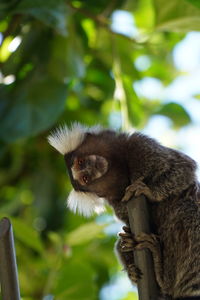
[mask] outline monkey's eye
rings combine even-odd
[[[86,185],[89,181],[89,177],[86,175],[85,174],[82,178],[82,180]]]
[[[83,164],[84,160],[80,158],[79,160],[78,158],[78,165],[81,166]]]

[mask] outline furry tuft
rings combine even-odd
[[[103,212],[105,210],[104,205],[104,199],[99,197],[92,193],[86,192],[78,192],[73,189],[70,193],[68,198],[67,201],[67,205],[69,209],[75,213],[78,213],[86,217],[90,217],[91,216],[95,213],[99,214]]]
[[[86,133],[97,133],[102,130],[100,126],[96,126],[89,128],[79,123],[74,123],[70,128],[66,126],[68,125],[61,126],[53,132],[52,133],[52,134],[48,136],[48,140],[49,144],[53,146],[57,151],[64,155],[75,150],[83,141]]]

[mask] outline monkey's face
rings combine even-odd
[[[67,202],[69,209],[73,211],[73,212],[77,212],[87,217],[95,213],[100,213],[104,211],[104,200],[102,196],[98,196],[97,190],[99,190],[99,181],[107,173],[108,169],[108,161],[103,157],[99,155],[93,154],[89,155],[85,155],[82,153],[72,153],[65,157],[66,162],[72,184],[74,188],[70,193]]]
[[[73,163],[71,169],[73,179],[78,182],[78,184],[82,186],[86,186],[90,184],[95,180],[101,177],[107,172],[108,168],[108,163],[106,159],[104,157],[96,155],[87,155],[89,156],[76,157],[74,158]]]
[[[48,139],[51,145],[64,155],[65,160],[73,188],[69,195],[67,202],[68,206],[73,212],[77,212],[85,216],[91,216],[94,212],[99,213],[103,211],[104,207],[104,198],[112,205],[113,201],[119,201],[123,195],[125,190],[129,183],[129,180],[126,162],[124,160],[124,142],[126,142],[126,137],[118,139],[117,135],[115,132],[108,130],[103,130],[99,127],[87,128],[76,123],[71,128],[71,129],[66,126],[58,128]]]

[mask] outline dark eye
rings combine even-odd
[[[89,181],[89,177],[86,175],[85,174],[82,178],[83,181],[86,185]]]
[[[83,159],[78,159],[78,164],[80,167],[83,163]]]

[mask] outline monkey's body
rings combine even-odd
[[[160,277],[160,281],[161,289],[164,294],[170,295],[174,298],[193,296],[200,296],[200,220],[200,213],[198,205],[191,197],[196,198],[192,187],[190,192],[188,191],[190,195],[186,195],[187,192],[183,193],[181,197],[172,197],[165,201],[159,203],[153,207],[153,213],[155,217],[155,224],[157,229],[157,233],[160,238],[161,245],[161,274],[156,274],[157,278]]]
[[[152,230],[159,238],[159,243],[154,235],[148,236],[144,235],[137,240],[138,244],[135,249],[149,248],[153,255],[156,278],[161,290],[162,295],[172,299],[191,297],[200,295],[200,226],[199,187],[195,174],[196,164],[192,159],[178,151],[162,146],[152,139],[138,133],[129,136],[125,134],[119,134],[113,131],[99,129],[90,133],[85,129],[83,139],[70,151],[62,149],[65,134],[64,130],[51,137],[50,143],[65,156],[71,180],[75,190],[105,198],[114,209],[116,215],[129,226],[126,202],[134,194],[143,194],[148,198],[152,222]],[[141,273],[134,264],[132,249],[124,252],[122,246],[123,241],[117,243],[119,254],[131,280],[136,282]],[[76,158],[85,158],[84,166],[78,166],[75,162]],[[95,172],[89,171],[87,166],[93,164]],[[76,203],[78,210],[84,210],[79,208],[79,203]],[[76,210],[70,203],[71,209]]]

